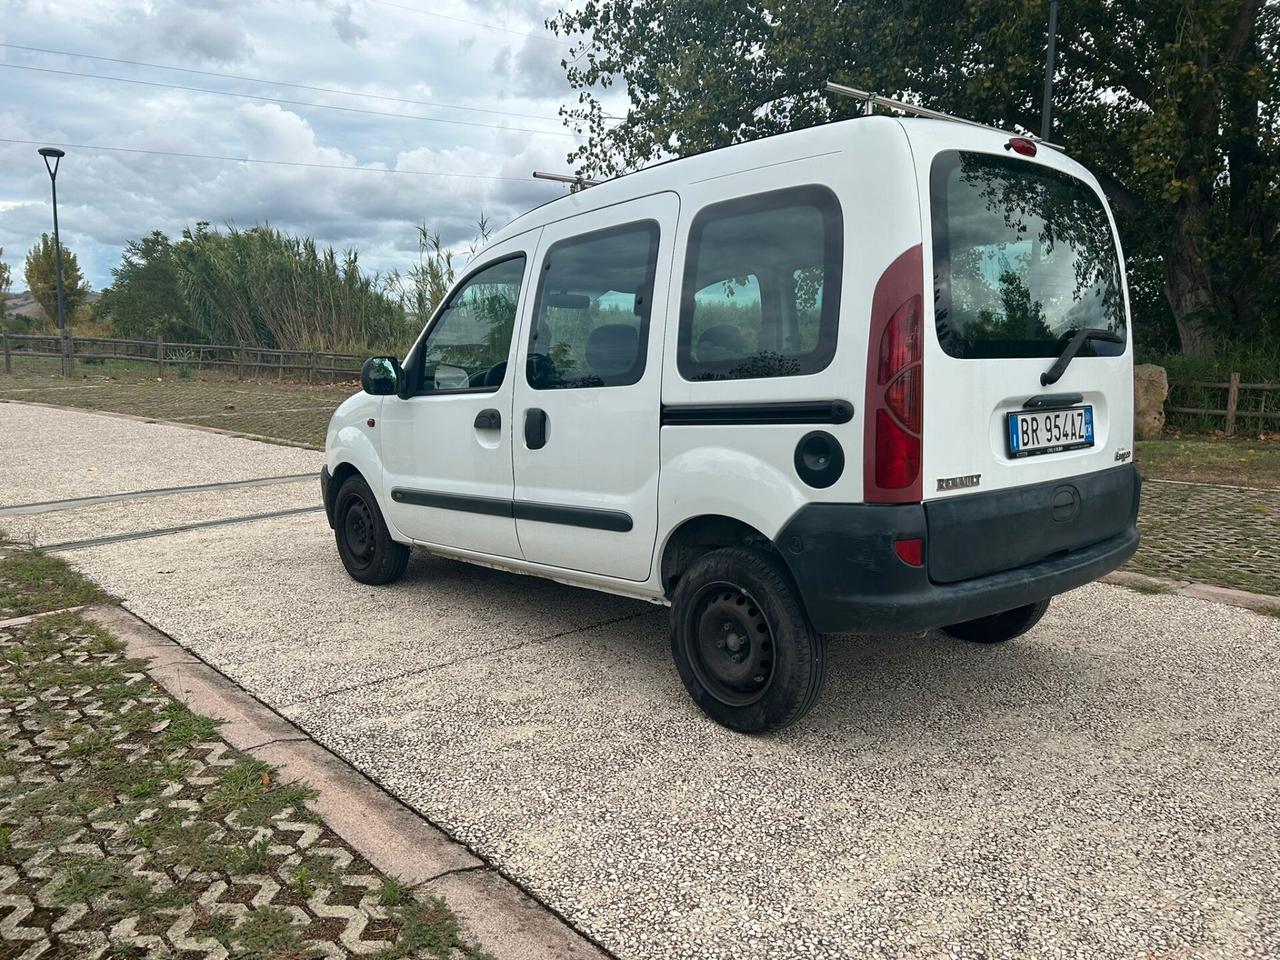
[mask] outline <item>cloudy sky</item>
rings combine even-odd
[[[568,48],[541,25],[561,5],[552,0],[157,0],[0,0],[0,245],[13,270],[15,290],[25,287],[20,266],[26,252],[51,225],[48,178],[34,145],[23,141],[289,161],[326,167],[268,165],[67,147],[58,178],[60,225],[64,244],[75,251],[94,290],[107,285],[124,243],[159,228],[172,236],[199,220],[245,226],[266,221],[342,249],[356,247],[371,270],[403,269],[416,253],[415,224],[425,222],[455,243],[468,239],[482,210],[498,227],[529,207],[564,193],[564,187],[528,179],[532,169],[567,171],[566,154],[578,143],[557,118],[557,108],[573,99],[559,62]],[[359,92],[354,96],[226,78],[230,75]],[[110,80],[106,76],[246,94],[266,100]],[[64,54],[143,62],[216,74],[182,72]]]

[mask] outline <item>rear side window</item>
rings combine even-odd
[[[659,230],[655,221],[643,221],[562,240],[551,246],[543,263],[527,363],[528,382],[535,390],[619,386],[638,383],[644,371]]]
[[[699,381],[804,375],[819,372],[831,362],[836,346],[841,281],[842,219],[838,201],[830,190],[816,185],[750,196],[708,206],[698,213],[691,225],[683,282],[677,354],[678,371],[686,380]]]
[[[931,168],[931,200],[937,337],[945,352],[959,358],[1055,357],[1073,332],[1087,326],[1125,334],[1125,316],[1116,246],[1103,205],[1095,192],[1078,178],[1020,159],[950,150],[937,156]],[[1087,342],[1080,355],[1119,355],[1125,344],[1094,340]]]

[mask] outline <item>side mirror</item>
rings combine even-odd
[[[387,356],[370,357],[364,362],[361,373],[361,386],[364,391],[372,395],[390,395],[399,393],[400,388],[404,381],[404,373],[400,363],[396,358]]]

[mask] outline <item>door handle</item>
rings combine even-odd
[[[546,444],[547,436],[548,416],[543,409],[532,408],[525,411],[524,427],[525,441],[527,448],[533,450],[540,449]]]
[[[501,428],[501,416],[499,411],[495,409],[485,409],[478,413],[474,421],[474,426],[477,429],[492,430],[497,430]]]

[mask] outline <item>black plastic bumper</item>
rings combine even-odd
[[[789,566],[814,627],[824,633],[851,632],[894,633],[937,628],[1023,606],[1091,582],[1123,564],[1136,550],[1140,539],[1135,525],[1141,481],[1133,467],[1122,468],[1132,472],[1131,507],[1111,529],[1102,531],[1086,522],[1094,539],[1072,549],[1054,549],[1060,545],[1045,534],[1060,522],[1054,518],[1052,496],[1046,500],[1044,526],[1025,514],[1025,503],[1009,517],[1012,523],[1002,536],[1011,556],[1022,557],[1026,540],[1041,539],[1053,552],[1009,569],[955,582],[940,583],[930,579],[929,565],[914,567],[899,558],[892,545],[898,540],[920,537],[928,554],[931,524],[924,505],[811,504],[801,509],[781,532],[775,544]],[[1000,549],[1000,542],[972,544],[976,552]],[[1091,480],[1087,476],[1065,480],[1087,490]],[[1087,511],[1090,499],[1085,495],[1081,508]]]
[[[322,468],[320,478],[322,500],[330,528],[334,528],[334,518],[333,513],[334,509],[333,498],[336,493],[331,482],[332,478],[327,465]]]

